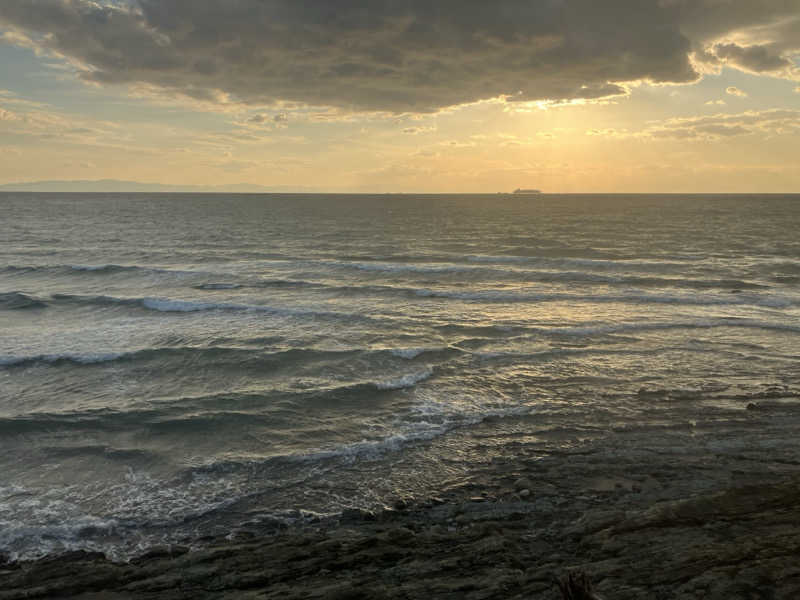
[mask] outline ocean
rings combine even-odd
[[[769,434],[797,426],[797,418],[767,417],[752,408],[800,402],[800,196],[780,195],[240,195],[3,193],[0,200],[0,550],[15,558],[31,558],[78,548],[99,550],[121,560],[163,543],[195,544],[206,538],[304,522],[350,508],[374,509],[404,498],[430,497],[489,475],[510,455],[557,457],[575,451],[614,453],[619,459],[669,462],[688,453],[712,470],[714,455],[769,448]]]

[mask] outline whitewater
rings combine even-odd
[[[647,448],[625,448],[626,431],[648,432],[654,448],[670,448],[675,431],[694,436],[708,452],[738,452],[758,438],[752,407],[767,401],[781,407],[800,406],[800,196],[562,195],[296,195],[44,194],[3,193],[0,204],[0,550],[14,558],[32,558],[82,547],[123,560],[163,543],[197,544],[206,538],[333,515],[347,508],[375,508],[403,498],[432,496],[473,477],[475,466],[500,461],[522,443],[547,455],[592,444],[636,454]],[[786,416],[768,424],[774,430],[796,424]]]

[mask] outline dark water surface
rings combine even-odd
[[[0,550],[29,557],[70,548],[98,548],[120,558],[155,543],[228,532],[262,520],[380,505],[398,494],[428,495],[465,477],[476,462],[487,462],[519,443],[540,444],[543,450],[580,445],[644,427],[662,444],[672,430],[703,429],[712,443],[759,398],[794,403],[800,394],[800,196],[392,196],[37,194],[0,194]]]

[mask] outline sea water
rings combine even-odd
[[[789,402],[800,397],[800,196],[511,195],[284,195],[30,194],[0,193],[0,551],[23,558],[78,548],[99,549],[118,559],[128,557],[152,545],[222,535],[265,522],[290,522],[351,507],[373,508],[400,496],[425,497],[467,478],[476,466],[513,452],[514,444],[534,444],[543,451],[611,443],[630,429],[665,432],[703,425],[715,447],[727,425],[743,418],[748,404],[768,398]]]

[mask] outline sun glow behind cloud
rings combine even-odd
[[[723,5],[711,0],[664,0],[591,2],[587,0],[424,3],[412,0],[381,5],[357,1],[296,3],[287,1],[137,0],[109,3],[84,0],[3,0],[0,13],[7,93],[0,94],[0,148],[4,149],[0,180],[119,178],[192,184],[244,182],[348,191],[494,191],[533,186],[553,191],[698,191],[799,190],[796,162],[797,58],[800,47],[800,0],[734,0]]]

